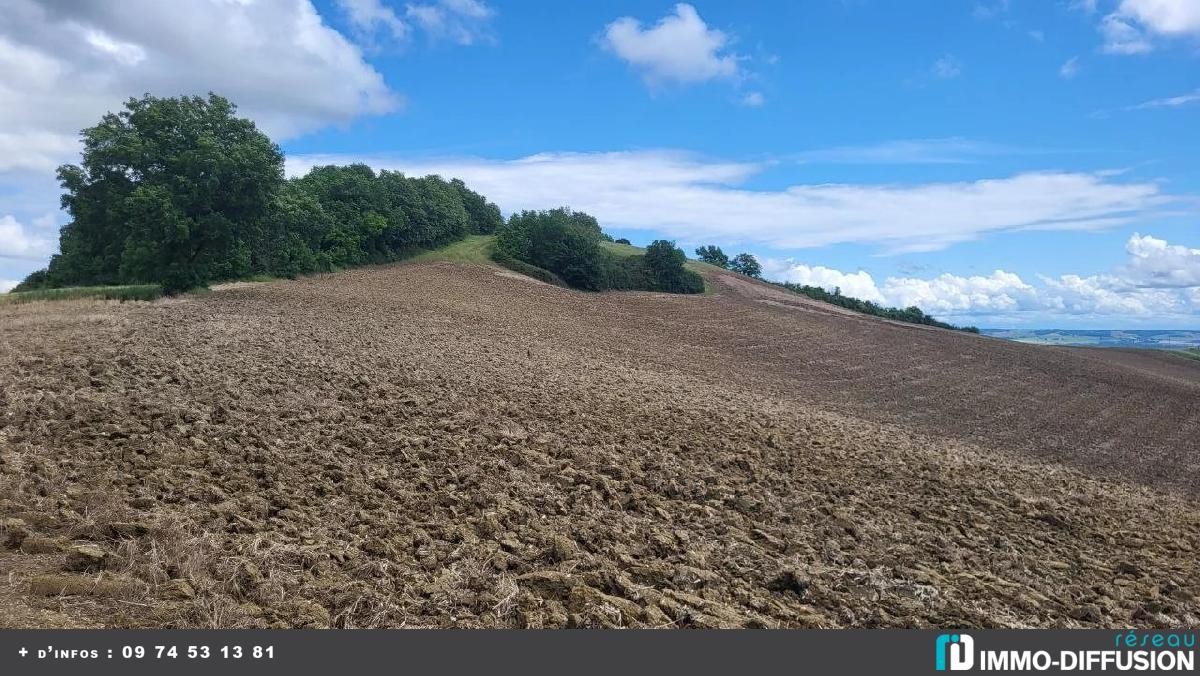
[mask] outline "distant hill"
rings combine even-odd
[[[1200,347],[1200,331],[1180,330],[1076,330],[1054,329],[983,329],[981,334],[1025,343],[1046,345],[1139,348],[1177,350],[1187,348]]]

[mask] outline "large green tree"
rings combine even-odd
[[[260,219],[267,215],[273,196],[283,181],[283,157],[278,147],[249,120],[237,117],[235,105],[212,93],[207,97],[156,98],[148,95],[128,100],[123,111],[106,114],[98,124],[82,131],[84,147],[81,164],[60,166],[58,175],[65,192],[61,202],[73,220],[61,230],[60,253],[52,259],[46,278],[53,285],[159,282],[170,292],[185,290],[214,280],[247,274],[253,266],[254,232]]]
[[[731,261],[729,267],[732,271],[756,278],[761,277],[762,269],[761,265],[753,255],[748,253],[738,253]]]

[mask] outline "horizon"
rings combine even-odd
[[[375,168],[461,178],[509,213],[567,205],[596,216],[607,233],[639,242],[673,239],[690,255],[701,244],[757,255],[768,279],[841,289],[846,295],[898,307],[916,306],[942,321],[994,330],[1199,330],[1200,322],[1200,139],[1195,132],[1200,106],[1200,5],[1186,0],[977,0],[948,5],[836,0],[809,3],[593,2],[550,17],[538,6],[494,0],[303,0],[236,4],[202,0],[177,6],[145,1],[72,7],[13,0],[0,22],[0,81],[9,101],[0,121],[0,292],[47,263],[67,216],[59,208],[54,166],[79,161],[78,131],[143,91],[160,97],[215,92],[231,99],[285,150],[288,177],[318,164],[364,162]]]

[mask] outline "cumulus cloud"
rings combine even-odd
[[[1134,235],[1127,241],[1128,263],[1112,273],[1086,276],[1069,274],[1056,277],[1040,276],[1032,283],[1011,272],[998,269],[989,275],[961,276],[947,273],[931,278],[896,276],[879,283],[863,269],[852,273],[790,261],[767,260],[763,270],[768,278],[821,287],[831,291],[838,287],[843,294],[895,307],[916,306],[937,317],[964,319],[1001,316],[1013,319],[1028,314],[1081,316],[1155,320],[1160,318],[1190,320],[1200,309],[1200,251],[1148,236]]]
[[[460,177],[509,211],[569,205],[593,214],[609,227],[656,230],[686,242],[729,241],[785,249],[848,243],[875,245],[887,252],[934,250],[991,233],[1024,229],[1069,230],[1103,229],[1149,216],[1171,201],[1155,182],[1122,182],[1121,177],[1104,173],[1036,172],[983,180],[908,184],[800,184],[777,190],[751,190],[740,186],[766,168],[766,164],[707,160],[679,152],[642,151],[603,153],[545,153],[512,160],[469,158],[432,159],[388,156],[296,155],[288,158],[288,174],[301,174],[314,165],[358,162],[409,173]]]
[[[1104,51],[1115,54],[1139,54],[1154,50],[1154,38],[1200,37],[1200,4],[1192,0],[1121,0],[1115,11],[1103,17],[1100,24],[1100,30],[1104,40]]]
[[[19,282],[18,280],[0,279],[0,293],[6,293],[12,290]]]
[[[153,0],[93,3],[14,1],[7,2],[0,28],[0,157],[0,171],[28,170],[44,171],[74,155],[78,131],[119,106],[127,97],[145,92],[161,95],[223,93],[273,136],[284,138],[359,116],[393,111],[402,99],[386,85],[381,75],[365,62],[359,49],[324,23],[309,0],[280,0],[254,3],[211,0],[166,3]]]
[[[13,258],[27,260],[40,260],[50,255],[54,248],[54,244],[47,232],[38,232],[38,229],[28,228],[11,215],[0,216],[0,258]],[[47,224],[43,221],[40,225],[44,228]]]
[[[739,56],[726,50],[731,39],[724,32],[709,27],[691,4],[681,3],[675,6],[674,12],[662,18],[653,26],[645,27],[634,17],[621,17],[606,26],[600,40],[602,46],[639,71],[647,85],[654,87],[666,84],[689,84],[724,78],[733,79],[740,75]]]
[[[1200,287],[1200,249],[1170,244],[1164,240],[1135,233],[1127,243],[1126,250],[1130,257],[1126,272],[1136,286],[1173,288],[1186,287]]]
[[[763,263],[764,277],[778,281],[785,281],[803,285],[820,287],[830,291],[838,289],[845,295],[880,303],[887,301],[876,285],[874,279],[868,272],[861,270],[852,273],[848,273],[832,268],[795,263],[790,260],[765,259]]]

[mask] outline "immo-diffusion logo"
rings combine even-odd
[[[968,634],[940,634],[936,640],[936,659],[935,666],[938,671],[953,670],[957,671],[971,669],[974,663],[974,639]]]
[[[1195,667],[1195,632],[1132,631],[1117,633],[1112,648],[1096,649],[1081,649],[1064,647],[1057,650],[1033,649],[977,649],[974,638],[966,633],[942,634],[936,637],[935,667],[937,671],[1109,671],[1193,671]],[[1077,635],[1079,640],[1087,640],[1092,634],[1084,632]]]

